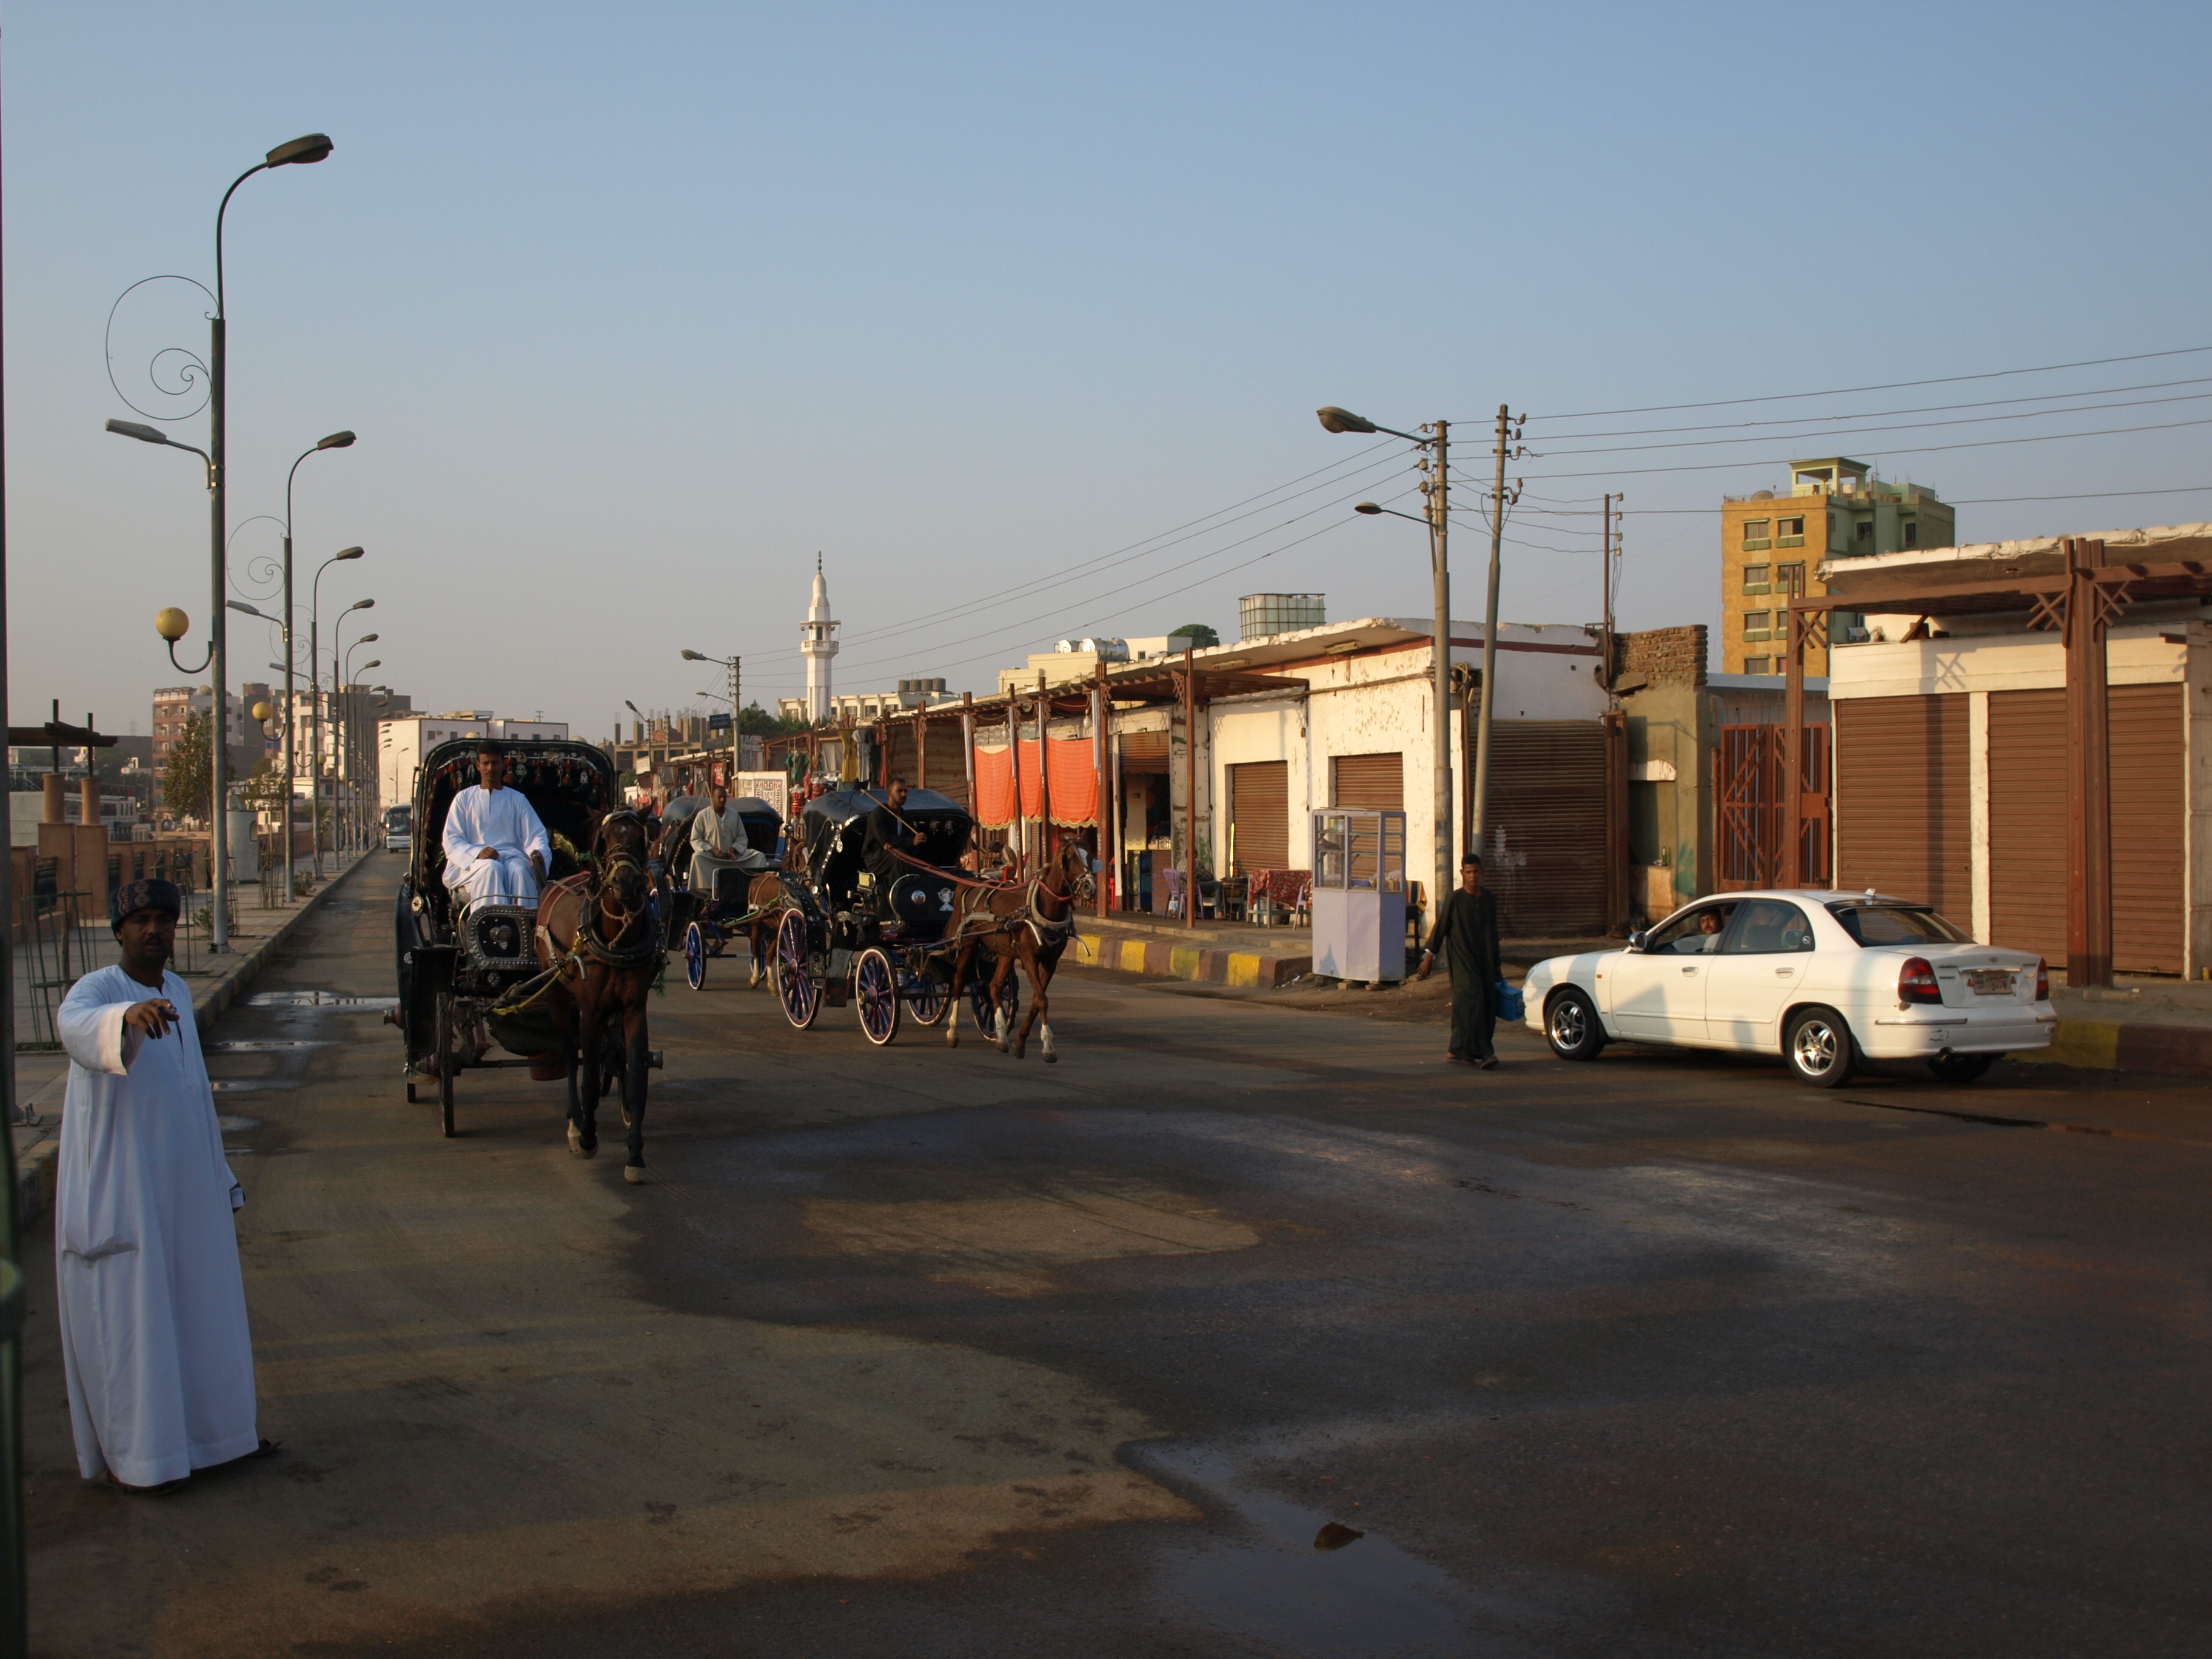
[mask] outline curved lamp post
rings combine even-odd
[[[320,826],[321,756],[324,717],[319,691],[319,617],[320,576],[335,562],[358,560],[366,555],[361,545],[344,549],[322,562],[311,583],[311,631],[310,651],[311,693],[311,754],[310,774],[311,821],[314,826],[313,838],[313,863],[317,881],[322,875],[322,836]],[[367,601],[352,608],[362,608],[374,601]]]
[[[1455,816],[1451,787],[1449,663],[1450,646],[1448,560],[1448,422],[1440,420],[1423,427],[1419,434],[1386,428],[1337,406],[1324,406],[1316,411],[1321,425],[1333,434],[1386,434],[1412,441],[1423,451],[1422,467],[1431,474],[1421,486],[1428,499],[1426,516],[1419,520],[1430,531],[1435,612],[1433,662],[1436,713],[1433,755],[1433,829],[1434,868],[1431,917],[1455,885],[1452,849]],[[1493,567],[1490,618],[1486,630],[1482,717],[1477,757],[1476,836],[1480,836],[1482,782],[1486,775],[1489,732],[1491,635],[1495,633],[1496,573]],[[1370,515],[1389,511],[1366,501],[1354,510]]]
[[[332,812],[333,848],[338,848],[337,831],[343,820],[342,785],[349,775],[346,746],[354,734],[353,712],[345,701],[345,686],[341,670],[346,648],[339,638],[346,616],[374,607],[374,599],[364,599],[348,607],[334,623],[334,641],[332,658],[333,687],[331,702],[331,717],[335,724],[332,750],[334,769]],[[369,634],[354,642],[356,647],[376,635]]]
[[[353,848],[358,851],[363,844],[361,835],[364,820],[363,783],[368,773],[368,746],[363,728],[368,696],[355,677],[382,665],[380,659],[374,659],[356,671],[352,663],[353,652],[380,639],[376,631],[364,635],[346,649],[345,672],[340,683],[352,687],[348,695],[345,744],[346,770],[355,787],[353,800],[346,818]]]
[[[227,517],[225,471],[227,375],[223,231],[228,203],[239,186],[255,173],[291,165],[311,165],[326,159],[334,147],[327,135],[308,134],[268,151],[263,161],[240,174],[221,198],[216,228],[216,309],[212,318],[209,369],[210,444],[207,452],[192,450],[204,459],[210,501],[212,623],[209,660],[211,670],[215,738],[211,744],[212,821],[210,834],[212,887],[210,951],[222,953],[228,951],[228,891],[227,713],[227,646],[225,628]],[[140,441],[188,449],[151,428],[111,421],[107,429]],[[178,634],[163,633],[174,662],[173,646]]]
[[[731,780],[733,787],[741,754],[739,733],[740,658],[736,656],[726,658],[712,657],[685,647],[679,654],[687,661],[720,663],[728,671],[728,688],[726,696],[731,706]]]
[[[284,720],[283,769],[285,775],[283,830],[285,897],[289,904],[294,893],[294,793],[298,773],[295,736],[293,623],[295,613],[293,579],[293,484],[299,465],[308,457],[325,451],[350,447],[356,441],[355,432],[348,429],[329,434],[296,458],[287,475],[283,554],[283,617],[282,624],[285,659],[283,700]]]

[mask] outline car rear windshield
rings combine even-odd
[[[1833,903],[1827,908],[1848,933],[1863,947],[1971,942],[1971,936],[1931,909],[1923,907]]]

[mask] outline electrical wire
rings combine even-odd
[[[1972,449],[2190,428],[2212,424],[2212,416],[2186,421],[2154,423],[2084,432],[2032,435],[1884,451],[1889,456],[1918,455]],[[1768,461],[1747,459],[1703,464],[1538,474],[1534,476],[1545,480],[1732,470],[1772,465]]]
[[[1948,506],[2123,498],[2191,493],[2212,493],[2212,485],[2172,487],[2142,489],[1976,498],[1961,498],[1943,503]],[[1723,507],[1622,509],[1625,514],[1632,511],[1636,516],[1667,516],[1719,514]],[[1777,497],[1778,501],[1800,498]]]
[[[1735,406],[1815,398],[1857,395],[1868,392],[1971,382],[2212,352],[2212,345],[2197,348],[2184,348],[2042,366],[1820,391],[1575,412],[1529,417],[1540,421],[1581,419]]]

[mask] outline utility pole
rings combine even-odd
[[[1455,884],[1453,853],[1453,829],[1457,815],[1453,803],[1449,672],[1451,637],[1448,556],[1448,422],[1441,419],[1431,423],[1430,445],[1419,465],[1425,476],[1421,489],[1426,497],[1431,542],[1434,618],[1433,667],[1435,708],[1433,755],[1433,906],[1440,905]]]
[[[1507,405],[1501,404],[1498,411],[1494,482],[1491,515],[1492,543],[1486,614],[1479,723],[1472,805],[1471,849],[1481,854],[1487,851],[1487,797],[1495,684],[1495,653],[1499,597],[1503,524],[1506,510],[1518,498],[1519,484],[1510,499],[1505,488],[1505,467],[1509,456],[1517,452],[1516,424]]]
[[[1613,671],[1613,528],[1614,496],[1609,493],[1601,496],[1601,594],[1605,676],[1609,684]]]

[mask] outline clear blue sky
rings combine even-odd
[[[795,635],[818,549],[847,635],[841,688],[936,672],[969,687],[1068,630],[1145,634],[1202,619],[1232,635],[1241,592],[1321,590],[1335,617],[1429,609],[1422,532],[1316,504],[1407,486],[1385,471],[1025,598],[1007,593],[1353,454],[1312,417],[1328,401],[1393,423],[1463,421],[1470,472],[1500,401],[1532,416],[1838,388],[2212,344],[2204,310],[2207,8],[1462,6],[873,7],[46,4],[4,11],[5,299],[12,702],[144,730],[150,689],[176,680],[149,626],[161,604],[207,613],[206,504],[192,461],[103,434],[122,407],[102,364],[108,308],[135,279],[172,270],[211,281],[213,209],[225,185],[270,145],[314,129],[337,140],[330,161],[250,180],[230,215],[232,520],[282,511],[284,468],[319,434],[351,426],[362,442],[300,469],[301,564],[352,542],[370,554],[325,580],[325,609],[374,595],[377,672],[424,706],[540,711],[604,736],[623,704],[684,705],[715,682],[676,652],[744,653],[749,696],[796,690]],[[1779,481],[1788,453],[1839,447],[1959,499],[2212,484],[2212,426],[1916,454],[1913,445],[2212,417],[2204,384],[2114,396],[2130,407],[2045,420],[1774,446],[1522,462],[1533,496],[1627,490],[1626,624],[1716,620],[1717,519],[1679,511]],[[1599,612],[1593,520],[1522,516],[1507,551],[1506,617],[1583,623]],[[1796,417],[2212,376],[2203,354],[2040,377],[1723,411],[1725,418]],[[2212,494],[1961,507],[1965,539],[2212,518]],[[175,290],[135,295],[117,331],[126,388],[156,344],[203,343],[202,312]],[[1456,614],[1480,615],[1483,537],[1471,520],[1455,543]],[[264,624],[234,619],[240,678],[274,659]],[[239,531],[240,564],[276,550],[267,522]],[[1630,473],[1718,454],[1744,462],[1722,471]]]

